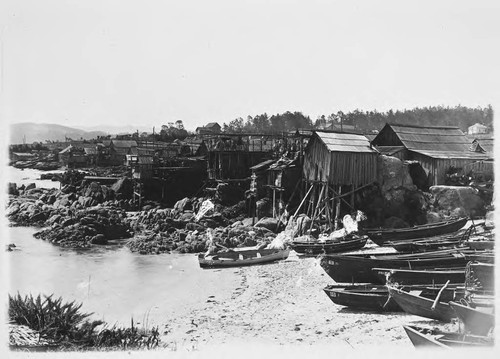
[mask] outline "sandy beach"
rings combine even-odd
[[[435,325],[443,327],[440,323],[404,313],[375,313],[354,311],[332,303],[322,289],[333,281],[320,266],[317,258],[300,258],[293,251],[288,260],[272,264],[237,269],[241,278],[239,286],[234,289],[230,299],[221,299],[216,295],[207,297],[205,301],[191,308],[185,316],[185,309],[181,315],[165,318],[162,340],[169,348],[177,350],[181,349],[202,350],[216,346],[299,345],[328,346],[332,345],[353,348],[367,348],[374,345],[390,345],[399,348],[414,348],[401,326],[409,323]],[[455,328],[457,324],[450,324],[447,328]]]

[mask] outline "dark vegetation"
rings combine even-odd
[[[8,313],[10,322],[19,325],[24,325],[36,331],[50,346],[62,349],[76,350],[87,349],[128,349],[151,348],[157,347],[159,343],[159,336],[158,327],[148,330],[137,328],[132,319],[130,328],[106,328],[104,321],[90,321],[86,318],[91,317],[92,313],[81,313],[81,305],[74,302],[63,303],[62,298],[53,299],[52,295],[44,296],[43,300],[39,294],[36,298],[31,295],[23,297],[19,294],[9,297],[9,304]]]
[[[246,120],[240,117],[233,120],[223,126],[224,132],[237,133],[278,133],[298,129],[310,129],[332,124],[339,125],[351,125],[356,129],[367,133],[373,130],[380,130],[387,123],[407,124],[425,126],[457,126],[463,131],[467,131],[468,127],[476,123],[481,123],[487,126],[493,126],[493,111],[492,106],[472,108],[459,105],[454,107],[434,106],[404,110],[381,112],[376,110],[370,111],[361,111],[357,109],[353,111],[345,113],[341,111],[327,115],[319,116],[314,122],[308,117],[299,112],[287,112],[270,116],[265,113],[253,117],[248,115]]]

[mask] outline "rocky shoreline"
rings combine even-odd
[[[130,239],[127,244],[131,251],[143,254],[156,254],[175,251],[181,253],[195,253],[207,250],[207,230],[210,230],[212,238],[218,243],[226,247],[249,246],[264,242],[269,243],[274,237],[276,233],[264,227],[270,222],[276,228],[276,220],[262,220],[258,227],[253,227],[251,219],[245,219],[245,201],[228,207],[216,204],[214,209],[198,220],[194,217],[207,198],[186,198],[176,203],[175,208],[163,208],[158,204],[151,202],[145,204],[140,211],[133,211],[135,204],[130,196],[133,187],[129,178],[120,178],[111,186],[100,185],[95,182],[86,183],[79,172],[74,173],[58,175],[63,181],[70,182],[59,189],[38,188],[33,184],[18,187],[13,183],[9,183],[9,201],[6,211],[7,216],[12,226],[32,226],[40,228],[35,237],[64,247],[81,248],[88,248],[93,245],[103,245],[114,239]]]
[[[245,200],[229,206],[228,197],[229,186],[220,186],[202,197],[185,198],[177,202],[173,208],[165,208],[156,202],[146,201],[138,211],[133,198],[133,184],[131,179],[120,175],[123,169],[114,169],[116,182],[109,186],[86,180],[85,175],[97,175],[97,173],[70,170],[63,173],[45,173],[42,178],[61,181],[62,189],[38,188],[33,184],[18,186],[14,183],[8,183],[9,202],[5,212],[12,226],[32,226],[40,228],[35,237],[64,247],[87,248],[93,245],[102,245],[116,239],[129,239],[126,244],[131,251],[143,254],[176,253],[196,253],[206,251],[211,240],[227,248],[258,245],[271,242],[279,232],[277,219],[265,217],[265,199],[258,202],[258,211],[262,218],[254,226],[251,218],[246,218],[247,210]],[[393,185],[386,178],[377,192],[376,187],[368,192],[365,203],[376,207],[377,213],[367,206],[368,223],[376,217],[380,217],[380,208],[384,207],[385,218],[382,224],[386,227],[407,227],[408,223],[403,220],[401,214],[413,209],[422,219],[423,223],[431,223],[453,216],[484,217],[487,207],[477,191],[471,187],[433,186],[428,193],[415,190],[412,185],[406,187]],[[320,232],[323,228],[307,226],[309,232],[299,231],[293,235],[309,234],[313,228]],[[208,203],[211,208],[200,217],[201,208]],[[111,170],[101,169],[99,175],[109,175]],[[303,218],[305,223],[311,219]]]

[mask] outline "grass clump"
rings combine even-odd
[[[74,301],[66,303],[61,298],[53,299],[53,295],[42,298],[41,294],[34,298],[31,294],[24,297],[19,294],[13,296],[9,295],[9,307],[8,311],[10,322],[15,325],[27,327],[39,333],[39,338],[43,338],[45,343],[61,348],[80,349],[97,349],[101,348],[114,349],[137,349],[158,347],[159,341],[159,335],[158,328],[153,328],[149,330],[137,328],[132,319],[130,328],[118,328],[114,327],[108,328],[105,322],[99,320],[90,322],[88,318],[94,313],[81,313],[82,304],[78,304]],[[15,343],[10,345],[16,347]],[[97,330],[98,326],[102,329]]]

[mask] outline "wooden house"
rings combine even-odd
[[[88,165],[88,158],[85,154],[83,148],[77,148],[71,145],[59,152],[58,157],[61,164],[70,168],[83,167]]]
[[[377,151],[371,148],[369,141],[364,135],[332,132],[315,131],[308,144],[305,150],[303,169],[303,173],[305,181],[314,181],[326,183],[337,186],[342,185],[352,185],[359,186],[370,183],[376,180],[377,176]]]
[[[153,156],[145,155],[131,155],[130,161],[130,165],[132,170],[132,178],[140,180],[150,180],[153,176],[153,166],[154,162],[153,160]]]
[[[272,156],[273,152],[273,136],[267,135],[226,134],[207,139],[206,142],[208,151],[207,154],[208,178],[212,180],[225,180],[229,179],[238,180],[247,180],[250,174],[250,167],[251,167]]]
[[[407,160],[418,161],[427,173],[429,185],[440,185],[445,183],[446,173],[452,168],[466,169],[477,162],[482,162],[492,157],[485,153],[474,151],[471,146],[470,140],[466,136],[459,128],[443,126],[439,127],[425,127],[409,125],[391,124],[386,124],[376,137],[372,140],[371,144],[377,148],[381,153],[385,153],[392,148],[398,148],[397,157],[403,160]]]
[[[480,123],[475,123],[475,124],[468,127],[468,134],[471,135],[482,134],[486,134],[490,131],[489,130],[488,126],[486,126]]]
[[[372,148],[367,138],[363,135],[337,132],[315,131],[305,149],[303,167],[303,177],[305,186],[303,200],[296,211],[303,211],[314,221],[318,220],[323,221],[332,229],[337,227],[341,212],[346,213],[354,210],[354,195],[356,191],[367,185],[371,184],[377,180],[378,152]]]
[[[113,139],[110,143],[109,148],[109,152],[111,163],[115,165],[122,165],[126,163],[126,154],[132,154],[133,148],[137,148],[137,142],[134,140],[119,140]]]
[[[199,135],[219,134],[221,131],[221,126],[216,122],[211,122],[202,127],[197,127],[196,130],[196,134]]]

